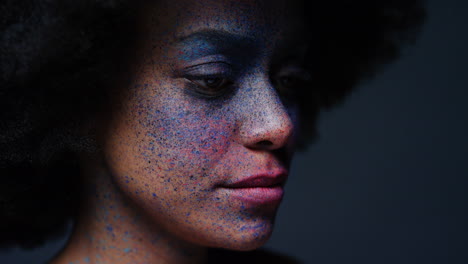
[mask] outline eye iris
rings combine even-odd
[[[288,76],[284,76],[286,77],[281,77],[280,80],[281,85],[282,85],[286,87],[291,87],[295,85],[296,83],[296,79],[292,77]]]
[[[208,78],[204,79],[204,81],[207,87],[212,88],[216,88],[220,86],[223,82],[223,79],[221,78]]]

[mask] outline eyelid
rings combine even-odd
[[[196,77],[209,76],[229,75],[233,75],[235,71],[234,65],[225,56],[221,55],[210,55],[195,60],[189,61],[180,62],[179,66],[176,66],[172,74],[173,78],[187,78],[188,76],[192,78]]]
[[[184,75],[187,76],[191,76],[210,77],[221,75],[231,75],[232,73],[232,69],[231,65],[225,62],[221,61],[217,61],[213,62],[208,62],[191,66],[188,67],[183,70]]]
[[[195,67],[199,65],[207,64],[217,62],[223,62],[227,64],[231,64],[227,57],[223,55],[218,54],[216,55],[211,55],[202,57],[194,60],[188,61],[183,61],[181,67],[182,68],[188,68]]]
[[[192,61],[179,70],[178,69],[176,78],[182,78],[188,81],[187,85],[185,87],[187,92],[193,93],[194,95],[209,99],[213,99],[229,93],[232,90],[235,77],[235,71],[234,66],[230,64],[228,60],[223,56],[216,55],[205,57]],[[217,79],[221,81],[219,84],[215,84],[212,86],[207,83],[208,79]]]
[[[298,77],[305,81],[309,81],[313,78],[312,77],[309,71],[308,71],[304,68],[297,65],[289,65],[287,66],[281,67],[281,69],[277,72],[277,76],[291,76]]]

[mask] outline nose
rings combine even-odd
[[[291,110],[289,111],[281,101],[280,97],[268,78],[263,78],[265,79],[252,81],[243,96],[247,102],[246,109],[241,113],[242,117],[240,127],[240,140],[245,147],[252,149],[275,150],[292,144],[293,140],[295,114]]]

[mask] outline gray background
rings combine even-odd
[[[287,189],[287,194],[280,210],[275,231],[271,240],[266,247],[298,258],[306,263],[322,264],[337,263],[468,263],[468,194],[465,190],[468,186],[468,130],[468,2],[454,0],[442,1],[433,0],[428,2],[429,17],[422,34],[415,46],[407,50],[405,56],[376,79],[361,86],[344,105],[331,112],[324,114],[319,124],[320,140],[307,152],[296,157]],[[0,252],[0,264],[42,263],[51,257],[63,244],[65,238],[33,251],[22,251],[18,249]]]

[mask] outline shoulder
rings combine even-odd
[[[234,263],[238,264],[240,261],[244,264],[253,263],[258,263],[281,264],[300,264],[301,262],[293,257],[287,256],[283,254],[264,249],[260,249],[252,251],[244,252],[233,251],[217,249],[214,249],[209,252],[208,264],[215,263],[219,263],[221,262],[227,264]]]

